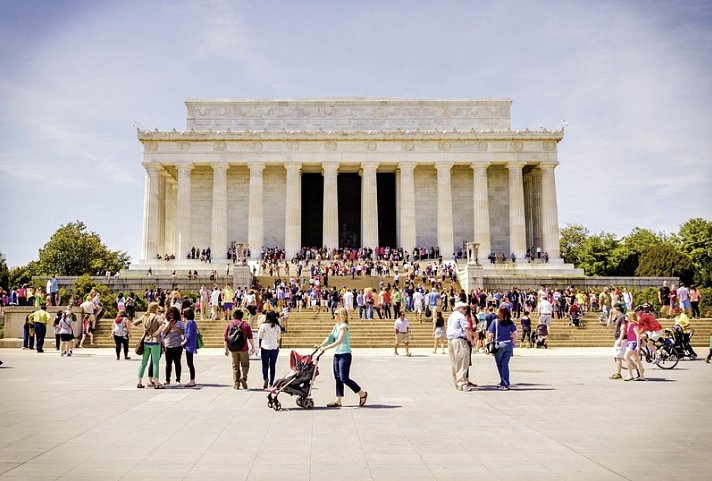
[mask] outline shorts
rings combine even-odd
[[[434,338],[437,339],[441,339],[446,337],[446,336],[444,328],[440,327],[439,327],[435,329],[434,334]]]
[[[407,333],[403,333],[399,332],[397,333],[396,334],[396,342],[400,344],[401,343],[409,343],[409,334]]]
[[[691,302],[688,300],[684,300],[686,301],[681,301],[681,306],[683,310],[690,310],[691,308]]]
[[[422,313],[423,311],[423,307],[420,305],[415,305],[414,307],[414,311],[417,313]]]
[[[74,335],[70,333],[68,334],[59,334],[60,338],[61,341],[66,342],[70,341],[74,339]]]
[[[231,310],[233,307],[233,303],[227,302],[228,303],[223,303],[223,310]]]
[[[655,331],[649,331],[645,332],[645,334],[648,338],[649,339],[653,341],[656,341],[662,337],[662,330],[659,330]]]
[[[620,358],[620,359],[624,358],[625,353],[627,345],[627,340],[617,340],[614,344],[613,352],[614,354],[614,358]]]
[[[633,351],[637,350],[637,344],[639,344],[635,341],[632,341],[627,344],[627,350]]]

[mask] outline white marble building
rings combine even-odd
[[[465,242],[478,241],[480,262],[486,266],[489,252],[514,253],[522,263],[527,249],[547,251],[552,264],[560,264],[556,187],[557,143],[563,139],[563,130],[511,130],[510,100],[410,100],[357,98],[287,100],[188,100],[186,131],[138,131],[138,137],[144,147],[143,162],[146,173],[143,238],[140,265],[150,265],[160,254],[173,254],[181,263],[192,246],[211,247],[214,260],[224,259],[230,241],[248,243],[255,257],[263,245],[285,247],[289,258],[303,245],[337,246],[353,244],[365,246],[396,245],[406,248],[438,246],[446,259]]]

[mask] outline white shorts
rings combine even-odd
[[[655,331],[646,331],[645,334],[648,338],[649,339],[653,341],[657,341],[661,336],[662,338],[662,330],[659,330]]]
[[[614,344],[613,352],[614,356],[614,358],[618,358],[622,359],[624,358],[627,345],[627,340],[616,340]]]

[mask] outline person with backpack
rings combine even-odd
[[[233,376],[233,388],[236,390],[243,389],[248,390],[247,379],[249,368],[249,355],[255,352],[253,338],[252,330],[249,323],[243,320],[244,315],[242,309],[234,310],[233,319],[227,326],[224,335],[225,356],[231,356]]]

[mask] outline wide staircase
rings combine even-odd
[[[610,347],[613,343],[613,333],[611,329],[599,323],[597,314],[587,314],[583,319],[583,326],[579,328],[569,326],[568,321],[555,319],[552,324],[548,344],[549,348],[564,347]],[[283,338],[282,346],[286,348],[308,348],[322,342],[335,324],[329,312],[294,311],[290,314],[287,325],[287,332]],[[393,327],[394,319],[376,319],[371,320],[359,319],[356,310],[350,322],[352,348],[388,348],[393,346],[394,334]],[[424,319],[422,324],[415,321],[415,313],[408,313],[407,318],[410,322],[411,347],[432,348],[433,342],[433,327],[431,319]],[[206,343],[206,347],[222,347],[226,320],[198,319],[197,323]],[[704,348],[709,345],[709,337],[712,330],[712,319],[696,319],[691,322],[696,332],[692,345]],[[114,345],[111,333],[111,319],[99,321],[95,335],[95,347],[110,347]],[[142,333],[140,327],[132,329],[132,346]],[[673,321],[662,319],[661,324],[665,327],[673,326]],[[703,354],[707,351],[698,349],[698,354]],[[450,313],[446,312],[443,317],[447,318]]]

